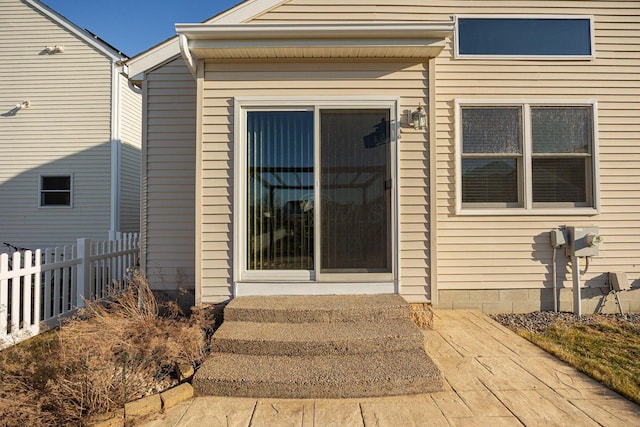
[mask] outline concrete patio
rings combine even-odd
[[[434,330],[424,332],[426,351],[441,369],[446,381],[446,391],[419,395],[375,398],[330,400],[324,399],[292,400],[210,397],[196,397],[174,407],[144,424],[149,427],[170,426],[454,426],[627,426],[640,425],[640,407],[572,368],[482,314],[475,312],[437,310],[434,317]]]

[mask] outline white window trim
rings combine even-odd
[[[69,209],[73,208],[74,202],[74,175],[71,173],[55,173],[45,173],[39,174],[38,179],[38,209]],[[70,177],[70,205],[43,205],[42,202],[42,179],[45,177]]]
[[[247,262],[246,247],[247,236],[246,225],[246,147],[246,112],[252,110],[308,110],[315,111],[315,122],[317,122],[320,109],[335,108],[389,108],[395,123],[391,125],[392,148],[391,171],[394,190],[391,211],[392,218],[391,243],[393,281],[390,285],[397,290],[399,274],[399,205],[400,201],[399,170],[400,122],[399,97],[356,96],[358,97],[343,97],[234,97],[234,219],[234,260],[233,264],[234,278],[234,292],[238,295],[245,291],[237,287],[243,283],[290,282],[289,292],[296,291],[296,282],[302,287],[299,292],[309,292],[309,283],[320,283],[310,271],[273,271],[254,272],[246,269]],[[319,176],[315,176],[316,185],[319,186]],[[316,159],[319,147],[315,143]],[[362,284],[353,283],[356,288]],[[318,125],[314,132],[319,132]],[[368,276],[370,281],[374,274]],[[316,133],[315,140],[319,139]]]
[[[600,213],[600,200],[598,126],[598,102],[594,99],[456,99],[454,116],[455,124],[455,151],[456,215],[477,215],[481,216],[498,215],[595,215]],[[465,106],[524,106],[525,104],[529,106],[590,106],[593,111],[593,136],[591,157],[592,161],[592,195],[593,207],[547,208],[533,208],[531,189],[531,155],[532,149],[531,145],[529,108],[523,108],[524,120],[523,163],[523,171],[524,181],[523,196],[524,208],[471,208],[462,206],[462,131],[461,108]]]
[[[477,14],[463,14],[454,16],[454,24],[455,28],[454,35],[454,59],[471,59],[502,60],[532,60],[565,61],[569,60],[582,61],[592,60],[596,59],[596,51],[595,34],[594,17],[591,15],[536,15],[516,14],[512,15],[506,14],[489,14],[485,15]],[[459,50],[459,37],[458,33],[459,29],[458,20],[462,18],[506,19],[571,19],[575,20],[582,19],[588,19],[590,23],[590,31],[591,55],[495,55],[461,54]]]

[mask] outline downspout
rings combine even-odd
[[[112,240],[116,238],[116,233],[120,232],[120,177],[121,157],[120,124],[121,126],[120,115],[121,109],[120,76],[117,62],[112,60],[111,67],[111,139],[111,195],[110,206],[111,204],[109,239]]]
[[[179,43],[180,49],[182,56],[185,61],[187,66],[194,77],[197,77],[197,59],[193,57],[189,49],[188,40],[185,34],[179,34]]]
[[[120,64],[120,70],[119,68],[120,75],[126,79],[128,86],[129,89],[135,93],[139,95],[142,95],[143,91],[141,86],[137,86],[133,82],[129,77],[129,70],[127,65],[125,64]]]

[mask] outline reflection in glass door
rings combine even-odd
[[[325,109],[320,111],[320,199],[320,221],[321,273],[376,273],[391,272],[391,222],[390,115],[389,109]]]
[[[392,271],[392,233],[391,110],[387,108],[319,108],[313,110],[247,111],[246,120],[247,131],[246,266],[247,271],[260,272],[257,279],[283,280],[284,276],[298,280],[368,280],[377,272],[379,280],[390,280]],[[277,275],[266,273],[276,271]]]
[[[248,270],[314,270],[314,265],[314,131],[314,111],[249,111],[247,115],[247,250]]]

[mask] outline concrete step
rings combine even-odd
[[[419,351],[423,349],[423,334],[410,321],[393,319],[385,321],[383,325],[370,322],[334,322],[330,324],[322,323],[277,323],[225,321],[212,337],[212,351],[232,353],[260,355],[281,355],[286,356],[360,354],[382,352]]]
[[[358,321],[379,323],[389,320],[407,318],[410,314],[409,306],[400,295],[331,295],[329,296],[299,296],[271,297],[251,296],[236,298],[225,307],[224,314],[224,320],[276,323],[325,323]]]
[[[199,369],[193,381],[194,388],[201,394],[210,395],[262,398],[341,398],[372,397],[417,394],[439,391],[443,389],[443,379],[438,369],[427,355],[423,352],[400,352],[347,355],[312,356],[267,356],[224,353],[213,353]]]
[[[424,351],[424,336],[411,320],[409,306],[403,298],[397,295],[341,295],[337,296],[252,297],[239,297],[230,302],[224,309],[224,322],[214,335],[212,342],[213,352],[198,370],[193,379],[193,385],[198,393],[225,396],[279,398],[334,398],[384,396],[425,393],[442,390],[443,381],[438,369]]]

